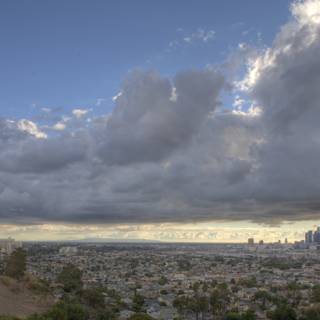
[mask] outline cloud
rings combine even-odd
[[[178,48],[182,46],[200,44],[198,43],[206,44],[214,40],[216,35],[216,31],[209,29],[199,28],[193,32],[189,33],[185,33],[183,29],[179,28],[177,31],[179,34],[179,38],[175,40],[169,42],[169,50]]]
[[[47,140],[41,139],[34,139],[26,137],[12,143],[3,144],[2,151],[0,155],[0,171],[7,173],[48,173],[73,164],[73,163],[84,159],[86,148],[85,143],[80,139],[84,138],[79,136],[78,137],[65,135],[65,136],[57,138],[51,138]]]
[[[189,35],[184,37],[183,40],[185,43],[189,43],[190,44],[195,42],[200,41],[205,43],[213,40],[215,36],[215,31],[213,30],[205,30],[201,28],[200,28],[195,32],[194,32]]]
[[[106,102],[106,99],[104,98],[97,98],[95,105],[96,106],[100,107],[101,106]]]
[[[89,110],[77,109],[66,128],[52,135],[37,124],[29,120],[15,121],[4,119],[0,120],[0,221],[8,223],[143,224],[206,221],[235,221],[248,220],[260,223],[277,224],[288,221],[320,218],[319,184],[320,136],[318,120],[320,116],[320,61],[318,57],[320,42],[319,1],[310,0],[292,3],[292,18],[282,28],[270,47],[245,56],[249,57],[247,74],[234,86],[235,94],[239,94],[234,106],[221,106],[221,92],[233,94],[222,71],[205,69],[180,72],[172,78],[163,77],[157,73],[137,71],[130,73],[119,90],[121,94],[115,99],[112,113],[97,117],[92,116],[92,121],[87,123],[85,115]],[[183,239],[202,239],[210,234],[196,230],[191,233],[178,235]],[[40,139],[41,132],[47,135],[47,139]],[[164,239],[171,235],[162,230]],[[217,237],[216,232],[209,237]]]
[[[17,126],[19,130],[24,131],[36,137],[37,138],[42,139],[47,138],[47,135],[38,128],[37,124],[31,121],[26,119],[23,119],[18,121]]]
[[[60,121],[55,124],[54,125],[52,128],[55,130],[61,131],[66,129],[66,123],[65,123],[61,121]]]
[[[51,113],[52,111],[52,109],[47,107],[42,107],[41,110],[42,111],[46,113]]]
[[[320,159],[319,146],[319,128],[317,123],[320,115],[319,103],[320,99],[319,87],[320,83],[320,62],[316,55],[320,48],[320,22],[318,18],[320,13],[320,1],[309,0],[304,2],[298,1],[291,4],[292,18],[281,30],[271,47],[266,49],[261,55],[249,62],[249,71],[243,83],[243,87],[251,97],[255,104],[262,106],[262,112],[260,124],[264,131],[263,136],[264,142],[254,150],[254,158],[258,165],[254,177],[257,183],[255,198],[261,200],[266,207],[271,207],[270,202],[278,203],[273,214],[273,219],[289,217],[296,219],[319,215],[319,203],[317,199],[320,190],[316,182],[319,178],[317,167]]]
[[[154,72],[142,73],[137,71],[130,75],[116,101],[116,107],[108,121],[105,130],[104,138],[99,144],[99,155],[109,164],[124,164],[147,161],[159,161],[187,143],[197,131],[210,112],[214,111],[218,103],[218,96],[224,84],[224,80],[221,74],[211,71],[190,71],[177,74],[172,85],[169,79],[162,78]],[[172,92],[175,92],[176,99],[172,99]]]
[[[76,225],[72,224],[64,225],[59,224],[25,225],[15,226],[7,224],[5,225],[0,225],[0,231],[3,236],[8,237],[10,236],[20,240],[30,239],[35,240],[81,240],[85,239],[108,240],[120,239],[125,240],[142,239],[166,241],[193,242],[247,242],[247,238],[254,237],[256,240],[263,239],[268,242],[282,240],[286,238],[291,242],[295,240],[299,240],[304,237],[303,228],[308,226],[297,224],[284,225],[282,228],[260,228],[256,225],[250,224],[235,226],[231,223],[216,226],[207,223],[187,224],[182,225],[178,224],[166,223],[164,224],[159,224],[121,225]]]
[[[72,114],[77,118],[79,119],[86,115],[90,110],[86,109],[74,109],[73,111],[72,109]]]
[[[120,92],[116,94],[116,95],[112,97],[112,101],[115,102],[120,96],[121,98],[122,93],[121,90]]]

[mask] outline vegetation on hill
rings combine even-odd
[[[6,264],[4,273],[8,276],[16,279],[20,279],[24,276],[26,269],[26,253],[23,249],[19,248],[18,248],[10,255]]]
[[[66,265],[58,276],[57,279],[57,283],[63,284],[63,288],[65,292],[70,293],[80,291],[83,285],[82,280],[82,273],[78,268],[71,264],[67,264],[69,265]]]
[[[133,314],[129,319],[130,320],[153,320],[155,319],[150,316],[144,313],[135,313],[137,314]]]

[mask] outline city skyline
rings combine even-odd
[[[245,221],[242,225],[238,224],[236,228],[230,223],[220,223],[217,227],[216,223],[207,224],[193,224],[191,225],[181,224],[143,225],[135,226],[130,225],[92,226],[50,225],[50,224],[20,227],[22,226],[2,225],[0,228],[1,237],[8,238],[12,237],[20,241],[62,241],[106,242],[110,241],[114,242],[157,241],[165,243],[225,243],[247,243],[249,238],[254,239],[254,243],[258,245],[261,240],[265,243],[285,243],[286,238],[289,243],[305,241],[306,230],[312,229],[312,233],[319,225],[310,225],[310,223],[285,224],[278,227],[262,227],[257,224],[251,224]]]
[[[257,2],[253,0],[238,2],[184,1],[151,3],[143,0],[135,4],[124,1],[50,1],[14,2],[5,0],[0,3],[0,37],[3,47],[0,56],[0,105],[0,238],[11,236],[18,240],[78,240],[90,238],[141,239],[180,242],[247,242],[249,237],[270,242],[287,239],[292,242],[304,239],[306,231],[320,224],[320,171],[320,134],[318,122],[320,115],[320,61],[317,55],[320,49],[320,0]]]

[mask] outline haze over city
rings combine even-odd
[[[18,240],[76,240],[89,239],[124,240],[154,240],[174,242],[247,242],[248,237],[271,242],[287,239],[291,242],[304,239],[305,232],[320,225],[320,126],[320,0],[290,1],[208,1],[132,1],[35,0],[31,1],[1,1],[0,6],[0,148],[0,238],[11,236]]]

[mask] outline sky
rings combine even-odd
[[[0,7],[0,237],[12,236],[20,240],[62,240],[96,238],[125,239],[145,239],[190,242],[244,242],[250,237],[272,241],[287,238],[291,241],[302,239],[304,232],[320,223],[319,179],[320,133],[318,122],[320,115],[320,61],[318,54],[320,47],[320,0],[220,1],[141,1],[27,0],[15,1],[3,0]]]

